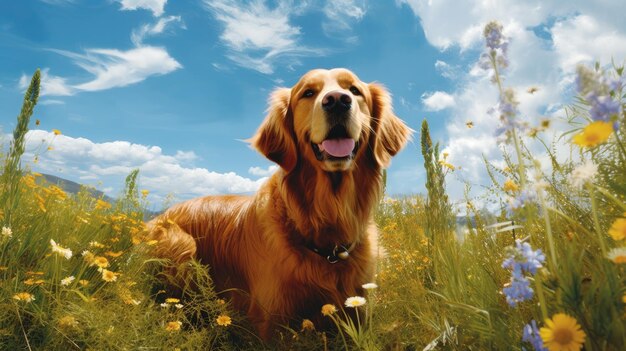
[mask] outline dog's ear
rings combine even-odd
[[[291,91],[289,88],[278,88],[272,94],[269,100],[268,114],[256,133],[249,141],[253,147],[269,159],[282,167],[286,172],[290,172],[295,166],[297,162],[297,155],[296,144],[294,138],[293,119],[290,112],[289,103]]]
[[[373,151],[375,159],[380,166],[384,168],[388,167],[392,158],[405,146],[411,135],[412,131],[404,122],[393,113],[391,102],[391,97],[384,87],[376,83],[370,83],[368,86],[372,99],[372,115],[373,119],[372,124],[373,134]]]

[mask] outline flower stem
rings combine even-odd
[[[550,256],[552,265],[552,269],[553,271],[557,269],[557,265],[555,245],[553,236],[551,228],[551,224],[548,210],[546,202],[544,196],[543,190],[538,190],[538,194],[540,201],[542,205],[542,210],[545,224],[546,234],[548,240],[550,252]]]
[[[589,193],[591,202],[592,210],[592,215],[594,226],[598,239],[603,257],[606,257],[607,253],[607,250],[604,238],[602,233],[598,216],[597,211],[597,204],[595,196],[595,191],[593,185],[587,182],[587,186]]]
[[[539,299],[539,303],[542,315],[542,319],[544,320],[548,319],[548,314],[545,296],[544,293],[542,280],[540,276],[540,272],[534,276],[534,279],[537,291],[537,295]]]

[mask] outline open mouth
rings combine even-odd
[[[330,131],[323,142],[318,144],[311,142],[313,150],[318,161],[328,160],[337,161],[345,160],[353,158],[358,148],[358,143],[348,136],[345,126],[341,125],[335,125]]]

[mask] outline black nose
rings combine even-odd
[[[350,96],[339,91],[333,91],[328,93],[323,97],[322,102],[322,106],[325,111],[329,113],[336,114],[342,114],[350,110],[351,106],[352,100]]]

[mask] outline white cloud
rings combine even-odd
[[[157,17],[161,16],[164,12],[164,7],[168,0],[118,0],[122,6],[121,10],[131,10],[144,9],[152,11],[153,15]]]
[[[131,41],[138,47],[142,45],[145,38],[149,36],[152,36],[163,33],[167,27],[170,23],[175,22],[181,23],[181,27],[185,28],[184,23],[183,25],[180,16],[167,16],[169,17],[159,18],[157,22],[153,24],[146,24],[142,25],[139,29],[134,30],[131,34]]]
[[[226,56],[240,66],[268,74],[273,73],[275,65],[280,61],[292,66],[299,63],[297,58],[303,56],[314,56],[323,54],[323,50],[308,48],[299,44],[298,40],[301,34],[300,28],[290,23],[290,16],[297,10],[301,11],[301,8],[294,8],[290,2],[280,1],[275,8],[268,7],[264,1],[257,0],[247,3],[235,0],[204,0],[205,7],[225,26],[220,38],[231,52]]]
[[[269,167],[265,169],[257,166],[249,168],[248,172],[253,175],[258,176],[264,177],[269,176],[275,172],[278,168],[278,166],[276,165],[270,165]]]
[[[429,1],[425,0],[397,0],[398,4],[407,5],[420,20],[428,43],[442,50],[456,49],[478,58],[483,47],[482,28],[488,21],[497,20],[504,25],[504,33],[511,38],[508,53],[510,66],[502,72],[505,86],[515,89],[520,111],[519,118],[535,127],[543,117],[563,116],[563,106],[571,101],[574,68],[578,63],[597,61],[609,65],[612,57],[620,65],[626,56],[626,24],[622,15],[626,10],[626,1],[589,2],[580,0],[564,2],[549,2],[534,0],[520,2],[512,0],[494,1],[473,0],[460,2],[452,0]],[[462,199],[466,181],[473,186],[473,195],[480,193],[481,187],[490,183],[483,160],[483,154],[489,162],[502,165],[502,155],[495,133],[500,124],[498,116],[486,112],[498,102],[497,87],[491,82],[488,75],[475,62],[466,69],[459,69],[455,75],[456,89],[450,92],[455,101],[446,120],[446,138],[443,142],[444,150],[450,154],[447,161],[462,168],[454,172],[448,181],[448,190],[453,199]],[[549,144],[553,137],[571,128],[552,118],[552,128],[542,135]],[[545,160],[545,149],[527,139],[527,144],[536,159]],[[569,144],[562,140],[556,144],[558,157],[562,160],[568,154]],[[441,61],[434,65],[443,76],[448,73],[448,64]],[[538,87],[537,91],[531,94],[526,91],[531,87]],[[474,127],[470,129],[465,124],[471,120]]]
[[[151,76],[168,74],[182,67],[180,63],[170,56],[163,47],[143,46],[125,51],[114,49],[87,49],[84,54],[79,54],[61,50],[52,50],[55,52],[73,59],[75,64],[95,76],[91,81],[71,86],[74,91],[96,91],[125,86],[143,81]],[[50,93],[52,95],[64,95]]]
[[[352,32],[351,28],[353,24],[361,20],[365,15],[367,11],[364,0],[328,0],[324,6],[323,11],[326,18],[322,24],[322,27],[327,36],[338,36],[343,38],[350,37]]]
[[[53,96],[69,96],[74,94],[75,90],[72,86],[68,85],[65,78],[60,77],[49,74],[49,68],[45,68],[41,70],[40,91],[40,96],[44,96],[48,95]],[[25,90],[29,85],[32,77],[25,75],[27,74],[22,74],[19,81],[18,86],[21,90]]]
[[[60,100],[52,99],[40,99],[38,102],[39,105],[61,105],[65,104],[65,102]]]
[[[558,55],[560,67],[566,72],[573,72],[577,64],[584,62],[591,63],[596,60],[605,64],[610,62],[614,58],[617,64],[621,64],[626,56],[626,33],[618,30],[605,22],[597,19],[588,15],[579,15],[557,23],[551,29],[555,51]]]
[[[422,102],[428,111],[439,111],[451,107],[455,106],[455,101],[453,96],[445,92],[439,91],[429,93],[425,93],[421,95]]]
[[[438,60],[436,60],[435,65],[435,69],[444,77],[449,79],[453,79],[457,77],[459,74],[459,68],[455,66],[453,66],[444,61]]]
[[[194,152],[177,151],[175,155],[166,155],[160,147],[135,144],[125,141],[116,141],[99,143],[83,138],[75,138],[64,135],[55,136],[53,133],[41,130],[32,130],[27,133],[27,150],[24,161],[34,160],[35,150],[45,150],[48,145],[52,145],[54,149],[40,154],[38,162],[29,164],[36,171],[53,174],[92,185],[104,184],[111,187],[107,194],[113,196],[118,196],[123,187],[123,179],[134,169],[140,169],[140,186],[149,190],[153,200],[160,201],[169,194],[173,194],[181,200],[204,195],[228,193],[253,193],[267,178],[253,180],[239,175],[233,172],[221,173],[191,166],[188,162],[197,158]]]

